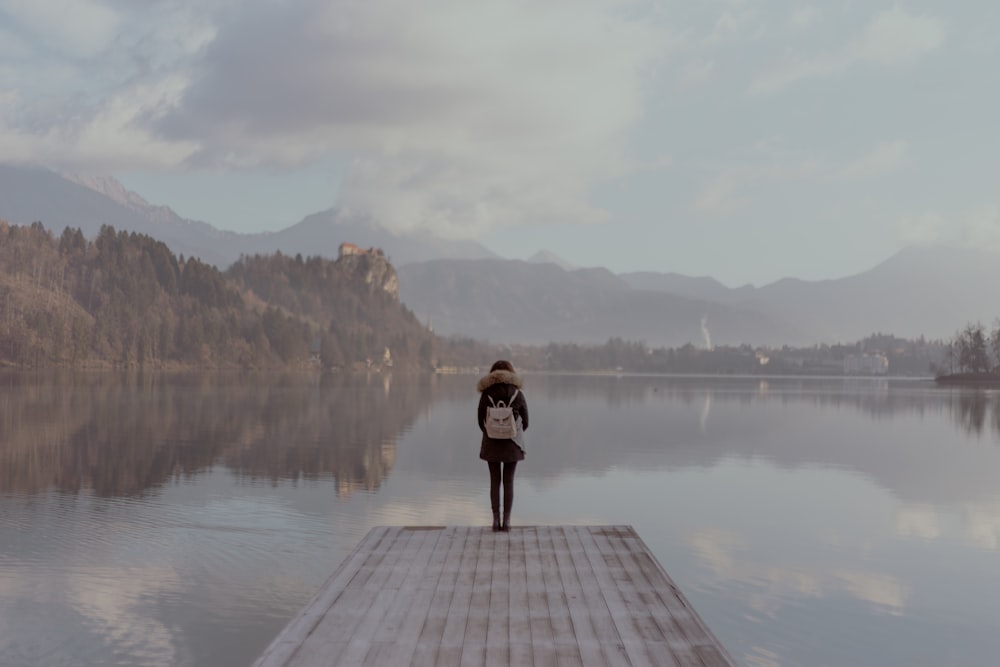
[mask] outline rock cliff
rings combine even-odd
[[[336,263],[346,271],[362,279],[369,287],[372,293],[380,290],[389,294],[397,302],[399,298],[399,284],[397,272],[379,249],[371,249],[360,253],[342,254]]]

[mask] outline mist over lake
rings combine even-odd
[[[475,376],[408,375],[3,373],[0,386],[0,664],[246,665],[253,660],[372,526],[411,524],[489,525],[487,465],[478,460]],[[1000,391],[940,389],[921,379],[524,375],[532,413],[526,460],[517,470],[514,524],[632,524],[730,653],[746,665],[990,664],[1000,650],[1000,582],[995,575],[1000,526]]]

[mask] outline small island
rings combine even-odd
[[[1000,320],[997,320],[992,330],[988,332],[982,323],[968,324],[948,343],[945,351],[947,368],[936,368],[935,381],[940,385],[980,387],[1000,387]]]

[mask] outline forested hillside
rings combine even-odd
[[[357,255],[346,255],[334,262],[318,257],[287,256],[280,253],[264,256],[243,257],[225,272],[234,284],[271,306],[270,314],[277,308],[306,320],[318,334],[319,353],[326,364],[336,366],[364,363],[403,365],[408,370],[430,367],[435,337],[398,301],[398,280],[395,270],[380,253],[365,252]]]
[[[415,369],[432,354],[432,336],[398,302],[393,293],[370,283],[373,268],[354,258],[333,262],[317,258],[257,257],[240,261],[227,275],[196,259],[175,256],[165,244],[143,235],[103,227],[92,242],[77,229],[68,228],[57,238],[40,223],[18,227],[0,221],[0,365],[33,367],[83,365],[178,367],[276,367],[309,364],[340,367],[385,363],[387,347],[395,365]],[[383,258],[381,273],[395,281],[395,271]]]

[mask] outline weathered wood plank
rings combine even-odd
[[[571,561],[581,588],[585,605],[589,613],[596,636],[602,647],[602,654],[608,665],[625,667],[631,665],[603,593],[597,581],[596,576],[586,553],[580,534],[587,527],[566,527],[565,533]]]
[[[621,581],[625,576],[614,560],[608,558],[606,552],[607,532],[611,527],[594,527],[580,533],[585,549],[596,579],[600,587],[629,661],[636,666],[655,665],[653,657],[649,655],[645,640],[635,622],[631,611],[620,589]],[[601,541],[605,546],[602,552]]]
[[[693,611],[669,577],[650,554],[647,547],[630,527],[618,528],[619,538],[615,544],[619,559],[629,564],[633,573],[633,580],[642,592],[641,599],[662,632],[671,652],[680,663],[698,664],[702,659],[698,651],[700,647],[718,643]]]
[[[690,612],[681,599],[677,597],[673,583],[662,570],[649,568],[650,559],[631,551],[638,546],[637,536],[631,526],[615,527],[618,539],[609,540],[613,552],[627,574],[629,584],[623,587],[625,594],[636,597],[635,607],[643,610],[643,616],[656,625],[657,632],[650,631],[650,646],[662,647],[663,651],[669,653],[676,664],[701,664],[700,659],[694,651],[695,642],[674,622],[677,616],[690,617]]]
[[[325,635],[313,643],[321,656],[335,655],[340,665],[353,666],[361,665],[379,628],[382,623],[397,592],[411,569],[416,552],[425,539],[425,533],[394,528],[393,548],[384,561],[385,565],[373,574],[361,591],[370,603],[356,606],[356,613],[349,615],[357,618],[348,635],[341,628],[331,627],[329,615],[318,628],[326,631]]]
[[[396,595],[391,607],[372,642],[364,663],[373,667],[410,664],[416,651],[416,644],[428,613],[433,594],[438,584],[452,538],[441,528],[425,529],[427,537],[416,557],[410,572]]]
[[[618,584],[618,588],[638,630],[646,642],[664,642],[666,638],[642,598],[641,587],[644,580],[633,562],[622,557],[619,550],[618,527],[614,527],[609,530],[600,532],[595,535],[598,544]]]
[[[572,529],[554,527],[550,530],[556,563],[574,632],[581,663],[586,667],[602,667],[611,663],[598,636],[598,630],[593,621],[593,613],[583,589],[581,580],[571,553],[567,535]],[[605,621],[610,620],[605,616]]]
[[[462,557],[470,531],[469,527],[461,527],[452,531],[449,547],[429,607],[427,615],[420,632],[411,664],[417,667],[432,667],[437,664],[438,650],[442,642],[449,609],[456,587],[456,582],[460,572]]]
[[[460,665],[464,666],[475,665],[483,665],[485,661],[485,648],[489,618],[489,606],[491,590],[494,548],[498,535],[481,533],[478,548],[476,566],[471,595]]]
[[[529,531],[521,529],[512,529],[509,535],[509,614],[508,627],[510,639],[509,656],[511,665],[533,665],[531,641],[530,613],[528,599],[528,586],[526,566],[525,538]]]
[[[555,667],[558,663],[556,652],[554,631],[542,569],[539,534],[543,529],[539,527],[521,528],[525,536],[525,547],[527,592],[531,638],[532,660],[535,667]]]
[[[487,667],[503,667],[510,664],[509,653],[510,636],[509,631],[510,605],[509,590],[510,586],[509,571],[509,546],[510,540],[508,535],[501,535],[495,541],[487,629],[485,663]]]
[[[258,667],[340,665],[519,665],[593,667],[600,665],[680,665],[684,667],[725,667],[736,665],[630,526],[552,527],[518,527],[507,533],[494,533],[486,528],[401,527],[372,529],[321,590],[257,660]]]
[[[446,665],[456,665],[460,663],[465,637],[480,546],[483,535],[482,530],[473,530],[468,534],[465,550],[462,556],[459,574],[455,581],[455,589],[448,611],[441,643],[439,647],[437,664]]]
[[[545,584],[546,594],[554,636],[557,659],[560,666],[582,665],[582,658],[566,595],[556,559],[552,526],[539,529],[539,543],[543,577]]]

